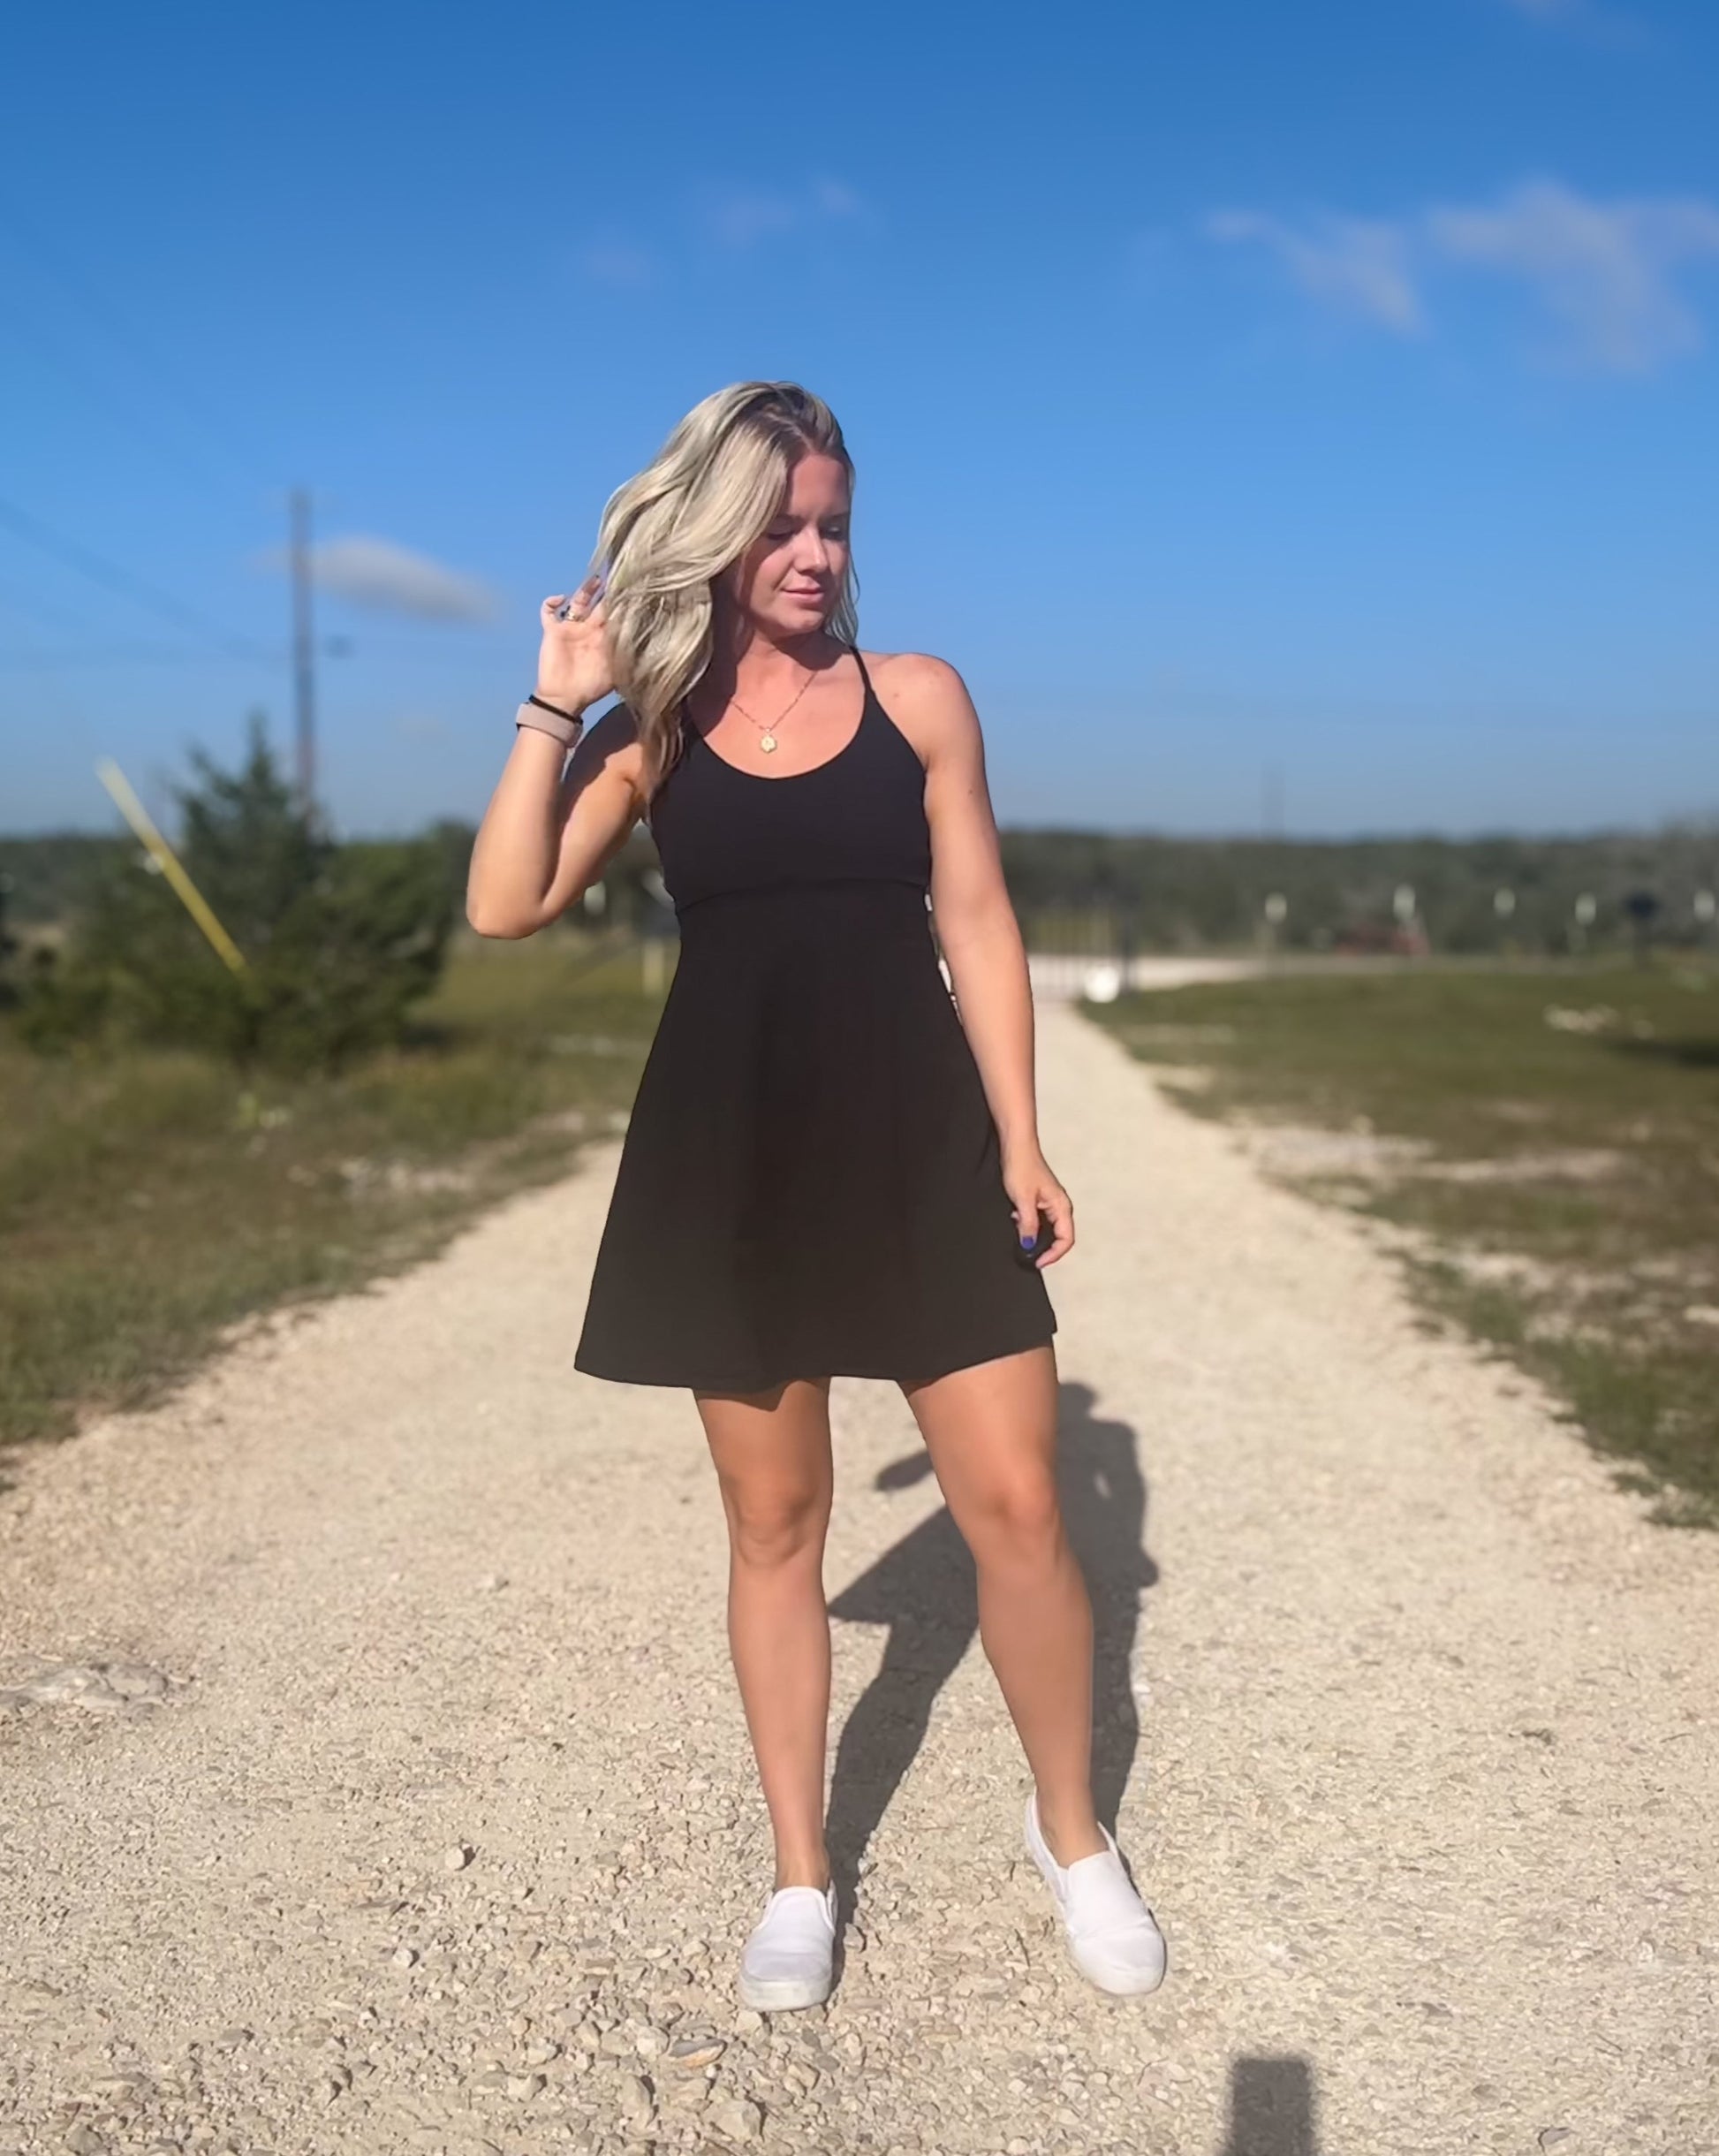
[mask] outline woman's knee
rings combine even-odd
[[[979,1566],[996,1565],[1012,1568],[1033,1568],[1056,1560],[1064,1540],[1064,1523],[1054,1475],[1047,1469],[1031,1466],[989,1477],[979,1490],[969,1493],[961,1525]]]
[[[822,1549],[830,1509],[830,1491],[827,1483],[723,1477],[722,1489],[735,1558],[751,1568],[773,1570]]]

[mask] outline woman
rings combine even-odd
[[[680,926],[680,953],[624,1142],[574,1363],[591,1376],[691,1390],[717,1474],[730,1536],[729,1640],[775,1837],[776,1885],[740,1960],[742,2000],[769,2010],[816,2004],[830,1991],[838,1908],[822,1834],[830,1644],[822,1565],[832,1486],[829,1385],[837,1373],[898,1382],[977,1568],[981,1636],[1034,1775],[1024,1828],[1079,1968],[1105,1991],[1147,1992],[1162,1978],[1164,1943],[1092,1806],[1090,1606],[1056,1503],[1055,1319],[1041,1275],[1074,1244],[1072,1202],[1040,1150],[1034,1093],[1032,1005],[1021,939],[1002,876],[977,717],[958,673],[936,657],[859,652],[849,532],[852,464],[829,408],[793,383],[745,382],[704,399],[604,510],[595,557],[607,573],[544,603],[538,680],[474,844],[467,916],[481,934],[518,938],[554,922],[599,876],[642,816],[651,829]],[[585,728],[587,709],[618,687],[625,698]],[[939,968],[930,908],[959,1008]]]

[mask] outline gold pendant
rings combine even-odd
[[[760,748],[766,752],[773,752],[777,745],[773,733],[766,733],[760,739]]]

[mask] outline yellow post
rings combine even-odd
[[[154,824],[117,765],[105,757],[98,762],[95,772],[213,947],[235,975],[246,971],[246,961]]]

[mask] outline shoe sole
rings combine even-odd
[[[1065,1942],[1068,1961],[1088,1984],[1105,1996],[1117,1999],[1147,1995],[1162,1986],[1167,1970],[1159,1972],[1147,1982],[1132,1978],[1120,1984],[1105,1981],[1083,1966]]]
[[[742,1975],[737,1987],[742,2005],[757,2011],[778,2011],[802,2008],[822,2003],[834,1989],[833,1978],[820,1985],[789,1979],[752,1980]]]

